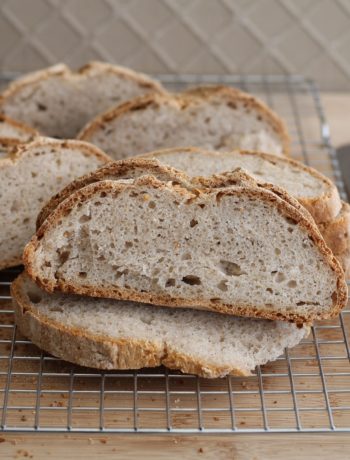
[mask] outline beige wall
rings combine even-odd
[[[315,78],[324,89],[350,89],[350,0],[0,0],[0,70],[29,71],[62,60],[76,67],[91,59],[102,59],[133,67],[146,72],[211,73],[298,73]]]

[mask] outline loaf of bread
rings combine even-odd
[[[14,305],[16,322],[20,331],[36,345],[57,357],[80,365],[103,369],[134,369],[163,365],[175,369],[209,378],[222,377],[228,374],[241,375],[250,375],[256,366],[275,359],[284,352],[284,348],[296,346],[308,333],[308,327],[299,328],[295,325],[279,321],[257,320],[186,309],[157,308],[153,306],[123,301],[91,298],[61,294],[48,294],[36,286],[26,275],[22,274],[13,283],[11,289]]]
[[[195,146],[220,151],[229,151],[233,149],[252,149],[281,155],[289,153],[289,138],[284,124],[280,118],[258,99],[231,87],[215,86],[197,88],[178,94],[153,94],[138,98],[110,110],[98,116],[85,127],[78,137],[98,146],[116,160],[124,159],[130,156],[168,147]]]
[[[171,180],[160,180],[154,172],[155,162],[150,162],[152,172],[145,174],[146,160],[141,160],[143,167],[141,177],[93,181],[70,194],[49,215],[25,249],[24,260],[29,276],[48,292],[60,291],[178,307],[191,307],[238,315],[302,322],[335,316],[347,301],[347,287],[341,267],[325,244],[310,214],[294,199],[284,191],[269,184],[265,186],[244,174],[237,172],[235,185],[223,188],[198,188],[186,185],[191,179],[179,173]],[[117,166],[111,165],[114,174]],[[169,179],[173,170],[168,169]],[[160,173],[168,168],[162,166]]]
[[[35,224],[38,212],[50,197],[75,178],[95,169],[110,160],[107,156],[96,147],[81,141],[62,141],[38,137],[33,141],[13,147],[8,153],[0,158],[0,218],[1,222],[0,235],[0,269],[22,263],[22,254],[24,247],[35,231]]]
[[[90,62],[75,73],[62,63],[27,75],[12,82],[0,97],[0,112],[13,118],[21,121],[38,130],[44,135],[62,138],[74,138],[80,130],[88,121],[99,113],[115,105],[137,96],[152,92],[163,92],[160,84],[146,75],[134,72],[129,69],[102,62]]]

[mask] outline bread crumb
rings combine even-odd
[[[177,404],[180,402],[180,398],[178,398],[174,400],[174,403]]]
[[[22,422],[27,421],[27,419],[26,415],[22,415],[21,417],[21,421],[24,421]]]
[[[221,419],[219,417],[215,416],[213,417],[214,421],[218,421]]]
[[[5,442],[5,438],[1,437],[0,438],[0,443],[1,443]]]
[[[245,421],[241,421],[240,424],[241,425],[246,425],[246,422]]]
[[[107,443],[107,439],[105,438],[101,438],[100,441],[100,443],[105,444]]]
[[[204,453],[204,451],[202,447],[201,446],[198,450],[198,453]]]

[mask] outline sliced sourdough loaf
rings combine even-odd
[[[258,99],[231,87],[215,86],[197,88],[178,94],[155,94],[137,98],[98,116],[85,127],[78,138],[94,143],[115,159],[119,160],[138,154],[167,147],[196,146],[219,151],[229,151],[235,148],[260,150],[280,155],[289,153],[289,138],[284,124],[280,118]]]
[[[48,136],[64,138],[74,138],[79,131],[88,121],[99,113],[114,105],[119,104],[131,98],[151,92],[161,92],[162,88],[160,84],[147,76],[125,68],[102,62],[91,62],[75,72],[63,64],[59,64],[40,71],[29,74],[11,83],[0,97],[0,112],[13,118],[26,123]]]
[[[15,311],[16,322],[21,332],[35,344],[55,356],[80,365],[104,369],[137,369],[143,367],[155,367],[160,365],[209,378],[222,377],[228,374],[241,375],[250,375],[256,366],[273,360],[283,353],[285,348],[297,345],[308,333],[308,327],[299,328],[295,325],[279,321],[257,320],[186,309],[159,308],[152,306],[124,301],[117,301],[60,294],[48,294],[36,286],[26,275],[22,274],[14,282],[11,288]]]
[[[300,204],[286,193],[269,185],[265,187],[247,176],[237,173],[236,185],[224,188],[203,188],[187,187],[185,177],[181,183],[174,177],[173,181],[163,181],[150,174],[127,180],[103,180],[89,184],[73,192],[52,211],[25,249],[24,258],[29,275],[48,292],[58,290],[80,294],[146,302],[158,305],[207,309],[229,314],[304,322],[336,315],[347,301],[347,288],[341,267],[325,244],[313,220]]]
[[[31,140],[39,133],[34,129],[24,124],[14,120],[10,118],[0,114],[0,145],[5,146],[13,145],[22,142],[27,142]]]
[[[216,152],[195,148],[175,148],[156,151],[141,156],[156,159],[163,164],[168,165],[183,171],[191,177],[200,176],[208,177],[214,174],[222,174],[238,167],[243,168],[256,179],[282,187],[299,201],[310,213],[317,223],[322,222],[327,222],[335,218],[341,210],[342,205],[337,188],[332,181],[314,169],[306,166],[296,160],[258,152],[237,150],[229,152]]]
[[[37,137],[34,141],[24,144],[20,144],[9,151],[7,155],[0,159],[0,219],[2,223],[0,233],[0,268],[10,267],[21,263],[24,246],[28,242],[35,231],[35,224],[38,212],[46,201],[57,191],[75,178],[95,169],[108,161],[108,157],[95,146],[81,141],[60,141],[48,138]]]

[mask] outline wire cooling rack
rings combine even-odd
[[[14,269],[0,272],[0,426],[3,431],[154,432],[189,433],[350,431],[350,359],[349,342],[350,312],[346,309],[337,319],[315,324],[309,337],[293,349],[287,350],[276,362],[257,368],[256,375],[248,378],[236,377],[207,380],[162,369],[122,372],[101,372],[72,365],[45,354],[18,333],[14,324],[9,290],[10,282],[20,270]],[[285,119],[293,141],[292,156],[318,169],[335,181],[344,199],[345,194],[318,91],[314,83],[299,76],[282,77],[278,76],[265,77],[253,76],[242,78],[230,76],[175,76],[165,75],[160,78],[170,89],[181,89],[191,84],[214,83],[232,84],[261,97]]]

